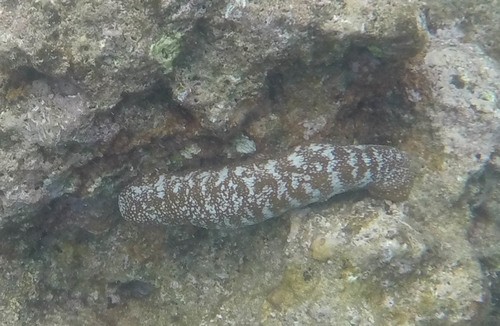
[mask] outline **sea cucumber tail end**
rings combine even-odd
[[[415,177],[415,167],[407,154],[403,152],[390,147],[380,146],[380,149],[385,152],[383,156],[386,158],[387,169],[378,180],[375,180],[368,188],[369,193],[373,196],[395,202],[399,202],[407,200],[411,191]]]

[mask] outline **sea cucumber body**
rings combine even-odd
[[[326,200],[337,194],[366,187],[373,195],[396,201],[403,200],[407,197],[412,185],[413,176],[407,154],[392,147],[378,145],[336,146],[325,144],[312,144],[307,146],[299,146],[282,156],[272,159],[248,162],[243,164],[226,166],[215,169],[194,171],[168,175],[157,175],[144,178],[124,189],[119,196],[119,209],[125,219],[138,222],[148,222],[172,225],[190,224],[206,228],[232,228],[255,224],[270,218],[278,216],[291,209]]]

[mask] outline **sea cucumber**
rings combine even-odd
[[[356,189],[366,188],[372,195],[394,201],[400,201],[406,199],[411,189],[414,175],[410,166],[410,160],[404,152],[392,147],[379,145],[337,146],[326,144],[311,144],[306,146],[299,146],[284,155],[275,158],[225,166],[213,169],[198,170],[168,175],[152,175],[141,179],[125,188],[119,195],[119,208],[122,215],[126,220],[174,225],[190,224],[205,228],[233,228],[255,224],[280,215],[294,208],[303,207],[312,203],[324,201],[337,194]]]

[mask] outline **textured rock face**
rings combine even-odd
[[[154,325],[275,324],[485,324],[498,324],[498,313],[485,317],[490,302],[498,302],[498,267],[498,190],[499,74],[498,65],[475,42],[476,38],[493,57],[497,51],[487,35],[497,36],[499,6],[477,5],[471,1],[457,2],[438,1],[426,7],[415,1],[204,1],[88,1],[3,1],[0,6],[0,319],[4,325],[133,324]],[[182,175],[185,169],[211,171],[222,165],[241,166],[244,159],[262,160],[258,153],[270,158],[304,143],[389,145],[405,152],[421,167],[408,200],[398,203],[354,193],[342,195],[252,227],[228,231],[195,229],[188,227],[147,227],[122,221],[116,203],[119,192],[135,177],[154,170],[157,175]]]
[[[321,108],[313,103],[316,96],[307,91],[286,90],[284,79],[327,66],[341,74],[328,82],[329,86],[311,82],[311,91],[324,94],[325,86],[333,90],[331,97],[340,98],[353,79],[367,84],[375,71],[384,72],[381,59],[400,69],[406,59],[421,51],[426,39],[415,8],[406,5],[390,6],[375,16],[366,17],[363,3],[350,2],[344,6],[331,2],[309,4],[303,1],[258,3],[243,1],[190,1],[184,4],[170,1],[141,1],[124,4],[112,1],[87,1],[72,5],[62,2],[42,1],[35,4],[27,2],[2,6],[0,66],[2,116],[0,116],[1,168],[4,172],[0,177],[2,196],[1,224],[15,217],[20,218],[66,193],[88,193],[95,175],[112,175],[117,167],[96,167],[90,176],[75,170],[104,157],[108,162],[122,159],[110,157],[173,135],[185,140],[198,133],[223,134],[238,132],[251,116],[262,116],[276,109],[276,102],[286,97],[284,91],[295,93],[302,103],[282,103],[283,107],[301,109],[312,105],[334,116],[341,104],[326,98]],[[364,49],[366,58],[352,63],[352,71],[342,72],[345,54],[359,48]],[[290,124],[309,123],[300,117],[291,115]],[[283,127],[283,122],[275,121],[274,128]]]
[[[219,132],[237,126],[255,104],[255,95],[264,92],[268,82],[273,83],[275,78],[273,71],[286,61],[294,61],[312,67],[317,67],[334,64],[354,45],[370,49],[376,55],[396,62],[415,55],[424,47],[426,40],[414,5],[400,4],[392,8],[390,2],[381,1],[380,5],[385,8],[379,14],[369,13],[369,5],[361,1],[336,2],[332,1],[317,2],[295,1],[288,2],[272,1],[263,4],[246,1],[230,1],[219,7],[215,4],[206,11],[212,13],[200,28],[204,33],[185,36],[197,47],[179,59],[179,67],[174,69],[173,96],[197,116],[204,127]],[[213,76],[207,69],[207,65],[217,69],[219,76]]]
[[[493,58],[498,61],[500,58],[500,36],[496,25],[500,19],[500,12],[495,8],[498,4],[498,2],[467,0],[460,1],[459,5],[451,0],[445,0],[443,1],[436,1],[429,4],[428,10],[429,28],[431,32],[437,32],[451,26],[455,29],[455,32],[459,32],[464,43],[473,43],[479,45]]]

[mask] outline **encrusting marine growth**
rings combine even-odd
[[[326,200],[337,194],[352,190],[365,188],[375,196],[395,201],[400,201],[406,199],[411,189],[414,176],[410,167],[410,161],[405,153],[393,147],[379,145],[337,146],[326,144],[312,144],[296,147],[285,155],[271,159],[221,167],[216,169],[198,170],[169,175],[162,174],[143,178],[125,188],[119,195],[119,208],[122,215],[126,220],[174,225],[190,224],[205,228],[233,228],[255,224],[280,215],[291,209]]]

